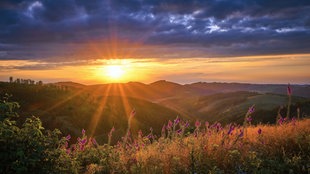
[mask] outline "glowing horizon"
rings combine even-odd
[[[231,82],[254,83],[282,83],[309,84],[310,75],[308,72],[310,54],[296,54],[292,55],[279,55],[243,57],[209,58],[160,59],[100,59],[89,61],[55,62],[49,62],[26,60],[0,60],[1,65],[0,76],[0,81],[7,81],[10,76],[18,78],[41,80],[45,82],[72,81],[84,84],[115,83],[124,83],[134,81],[146,83],[150,83],[159,80],[167,80],[183,84],[201,81],[210,82]],[[110,72],[109,67],[115,72]],[[113,75],[108,73],[116,73]]]

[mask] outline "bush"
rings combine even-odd
[[[19,107],[17,102],[9,102],[7,96],[0,104],[1,111],[0,132],[0,140],[1,144],[0,149],[0,167],[4,173],[30,173],[34,172],[45,173],[74,173],[76,164],[74,163],[66,153],[64,149],[60,148],[65,141],[59,138],[61,132],[56,129],[53,131],[46,131],[42,126],[40,119],[36,117],[27,118],[25,122],[19,127],[14,119],[18,115],[13,111]]]

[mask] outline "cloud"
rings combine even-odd
[[[152,0],[144,1],[134,0],[130,1],[122,0],[94,0],[90,1],[78,0],[2,0],[0,4],[0,59],[7,59],[60,58],[69,59],[78,50],[89,43],[99,43],[104,42],[108,45],[125,42],[142,45],[126,52],[135,52],[136,57],[156,57],[160,58],[228,56],[276,54],[309,53],[310,39],[310,0],[286,0],[280,1],[258,0],[237,0],[233,1],[225,0]],[[84,59],[88,56],[78,56],[78,59]],[[80,46],[74,49],[73,44]],[[116,48],[121,51],[126,48]],[[156,48],[155,52],[149,48]],[[57,49],[51,48],[56,45]]]

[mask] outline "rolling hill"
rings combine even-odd
[[[161,102],[161,104],[167,107],[175,109],[184,114],[188,114],[193,115],[198,119],[213,122],[218,121],[222,123],[226,123],[235,122],[241,124],[247,111],[250,106],[255,105],[255,111],[253,114],[254,119],[253,122],[256,123],[262,122],[263,123],[275,123],[278,112],[281,107],[287,105],[288,98],[286,95],[282,95],[269,93],[262,93],[243,91],[239,91],[237,92],[233,92],[219,93],[206,96],[185,98],[177,98],[166,100]],[[297,117],[297,106],[300,110],[301,116],[309,115],[310,111],[310,100],[302,97],[298,97],[294,96],[292,99],[293,106],[291,112],[292,116]],[[286,108],[285,107],[280,110],[282,116],[285,116],[286,112]]]
[[[1,94],[6,93],[13,94],[12,99],[14,101],[18,101],[21,105],[19,112],[21,119],[33,115],[38,116],[42,119],[44,126],[49,129],[59,128],[65,134],[69,133],[73,135],[79,135],[83,128],[90,131],[93,136],[99,137],[98,140],[106,141],[108,133],[113,126],[115,127],[115,136],[119,138],[125,134],[127,127],[127,121],[130,113],[134,108],[137,114],[132,118],[131,131],[136,132],[141,129],[143,132],[147,133],[150,127],[153,127],[155,133],[159,134],[162,126],[165,123],[169,120],[173,120],[178,116],[184,119],[187,119],[175,111],[155,103],[140,99],[125,96],[102,95],[90,94],[88,90],[78,89],[67,89],[57,86],[48,86],[26,85],[4,83],[0,83],[0,88]]]
[[[149,84],[145,84],[137,82],[132,82],[120,84],[112,84],[84,85],[72,82],[59,82],[54,84],[38,85],[30,85],[0,82],[0,94],[8,93],[13,95],[11,100],[20,102],[21,107],[19,112],[21,116],[26,117],[33,115],[39,116],[48,129],[60,128],[61,131],[66,134],[78,135],[83,128],[91,132],[92,136],[99,137],[99,141],[106,141],[108,133],[113,126],[116,128],[115,135],[117,137],[123,136],[127,128],[127,122],[129,113],[134,109],[137,111],[132,122],[131,131],[136,132],[140,129],[147,133],[152,126],[156,133],[159,133],[163,124],[179,116],[184,119],[192,121],[198,120],[214,122],[219,121],[222,123],[236,122],[241,123],[249,106],[255,105],[254,119],[253,123],[274,123],[280,107],[287,105],[286,85],[270,85],[250,84],[228,83],[196,83],[183,85],[163,80]],[[310,94],[309,85],[292,85],[293,93],[291,115],[297,117],[297,107],[300,108],[300,116],[308,116],[310,112],[310,103],[309,98]],[[285,107],[279,111],[283,115],[285,115],[286,109]]]

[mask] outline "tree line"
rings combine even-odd
[[[26,79],[18,78],[14,80],[15,79],[11,76],[10,78],[9,76],[9,83],[25,84],[28,85],[43,85],[43,83],[40,79],[40,81],[35,81],[31,79]]]

